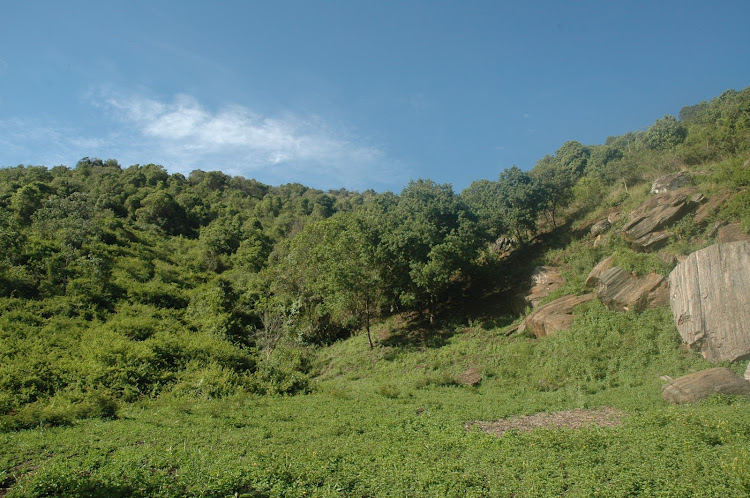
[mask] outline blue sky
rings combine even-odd
[[[429,178],[460,190],[479,178],[496,179],[500,171],[515,164],[525,170],[569,140],[600,144],[609,136],[645,128],[665,114],[677,115],[681,107],[712,99],[726,89],[750,87],[750,1],[597,1],[593,2],[419,1],[184,1],[4,1],[0,6],[0,166],[74,164],[83,156],[118,159],[122,165],[157,163],[174,172],[219,170],[274,185],[295,182],[322,189],[345,188],[401,191],[410,179]]]

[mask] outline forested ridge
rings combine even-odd
[[[514,166],[501,172],[495,180],[477,180],[462,192],[427,179],[412,180],[400,193],[338,190],[322,191],[295,184],[273,186],[216,171],[195,170],[186,177],[155,164],[123,166],[113,159],[84,158],[73,167],[20,166],[0,168],[0,429],[9,432],[42,426],[64,425],[91,418],[116,418],[122,406],[146,400],[227,399],[237,395],[291,395],[316,392],[321,351],[340,340],[361,335],[363,349],[437,347],[449,330],[478,323],[510,323],[516,318],[504,304],[518,279],[541,254],[574,241],[576,230],[604,208],[628,205],[633,190],[663,174],[684,169],[703,170],[707,190],[732,192],[732,199],[713,216],[741,221],[746,232],[750,226],[750,87],[740,91],[729,90],[710,101],[683,108],[678,117],[664,116],[647,129],[608,138],[604,144],[587,145],[571,140],[526,172]],[[703,235],[696,226],[685,223],[675,228],[674,251],[691,251]],[[406,323],[400,342],[376,335],[376,324]],[[512,250],[497,248],[501,237]],[[426,383],[442,385],[443,381],[433,377]]]

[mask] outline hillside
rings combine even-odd
[[[74,167],[17,166],[0,170],[0,493],[12,496],[381,496],[505,496],[676,495],[741,496],[750,492],[750,399],[717,394],[698,404],[668,406],[661,397],[662,376],[676,377],[716,366],[683,345],[668,305],[613,311],[596,298],[578,307],[568,329],[539,338],[523,320],[532,310],[563,296],[585,294],[588,274],[605,256],[632,275],[667,275],[684,256],[715,243],[727,225],[735,237],[746,238],[750,226],[750,92],[749,88],[682,109],[678,118],[666,116],[647,129],[609,138],[602,146],[568,142],[526,173],[515,167],[501,172],[496,180],[477,180],[461,193],[426,179],[414,180],[400,193],[317,191],[295,183],[276,187],[214,171],[171,175],[158,165],[122,167],[117,161],[84,158]],[[659,245],[630,237],[633,216],[656,198],[650,191],[655,178],[683,171],[685,194],[695,205],[659,227]],[[561,281],[551,292],[525,300],[536,267],[555,268]],[[499,437],[482,431],[498,421],[515,428]],[[533,423],[515,416],[541,414],[541,427],[529,432],[517,429]],[[743,374],[748,361],[719,362]],[[549,426],[555,420],[571,420],[571,428]],[[581,424],[600,415],[601,426]]]

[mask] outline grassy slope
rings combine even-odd
[[[311,395],[291,397],[239,397],[221,400],[193,401],[166,398],[124,406],[117,421],[85,420],[71,426],[0,434],[0,480],[15,484],[10,496],[76,495],[81,496],[172,496],[285,495],[534,496],[568,494],[579,496],[665,495],[740,496],[750,491],[750,402],[741,399],[716,398],[697,406],[667,407],[661,400],[659,375],[677,375],[709,366],[695,354],[681,351],[668,309],[653,310],[640,315],[611,313],[595,303],[586,308],[568,333],[537,341],[522,337],[506,338],[500,329],[465,328],[451,335],[440,348],[379,348],[370,352],[362,335],[337,344],[318,354],[318,389]],[[467,421],[495,419],[520,414],[605,405],[622,409],[628,414],[621,427],[508,433],[500,439],[463,428]],[[454,379],[467,368],[478,368],[484,379],[478,387],[457,386]]]
[[[570,331],[540,340],[505,335],[506,327],[475,323],[430,332],[429,343],[408,336],[405,325],[394,318],[376,327],[381,345],[371,351],[363,334],[313,353],[316,384],[313,394],[285,397],[244,395],[216,400],[166,396],[121,406],[117,420],[80,419],[70,426],[0,432],[0,487],[10,488],[9,496],[307,496],[556,496],[566,493],[571,496],[747,496],[750,492],[750,400],[718,396],[694,406],[666,406],[660,397],[661,375],[673,377],[712,366],[693,353],[684,351],[668,309],[651,310],[641,314],[609,312],[596,302],[584,306]],[[611,406],[627,413],[622,425],[612,428],[512,431],[499,438],[464,428],[467,422],[539,412]],[[564,292],[582,292],[583,277],[600,258],[613,252],[633,271],[663,270],[657,257],[634,255],[616,237],[597,250],[578,240],[543,255],[536,262],[562,265],[567,281]],[[631,187],[629,197],[600,209],[588,221],[611,209],[632,210],[646,195],[647,187]],[[481,373],[482,382],[474,388],[456,382],[467,370]],[[670,250],[687,253],[696,247],[678,238]],[[731,366],[741,374],[745,362]]]

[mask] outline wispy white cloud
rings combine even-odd
[[[73,165],[83,156],[118,159],[122,165],[155,163],[164,165],[169,171],[187,173],[195,169],[217,170],[271,184],[298,182],[318,188],[388,189],[399,190],[410,178],[404,165],[393,159],[381,148],[316,116],[302,116],[287,112],[272,116],[262,115],[244,106],[229,105],[213,111],[189,95],[179,95],[168,101],[142,95],[101,90],[88,95],[87,100],[95,112],[82,112],[86,120],[56,121],[48,118],[0,120],[1,165],[14,165],[19,163],[52,165],[61,164]]]
[[[319,117],[311,116],[302,117],[291,113],[283,113],[277,116],[263,116],[243,106],[232,105],[213,112],[189,95],[179,95],[170,102],[163,102],[149,97],[109,93],[95,97],[94,102],[112,114],[122,125],[136,135],[134,142],[162,157],[168,168],[187,172],[193,169],[221,169],[231,174],[255,177],[270,183],[277,183],[297,181],[327,188],[344,186],[352,188],[373,188],[405,183],[407,173],[378,147],[366,143],[360,138],[335,129]]]

